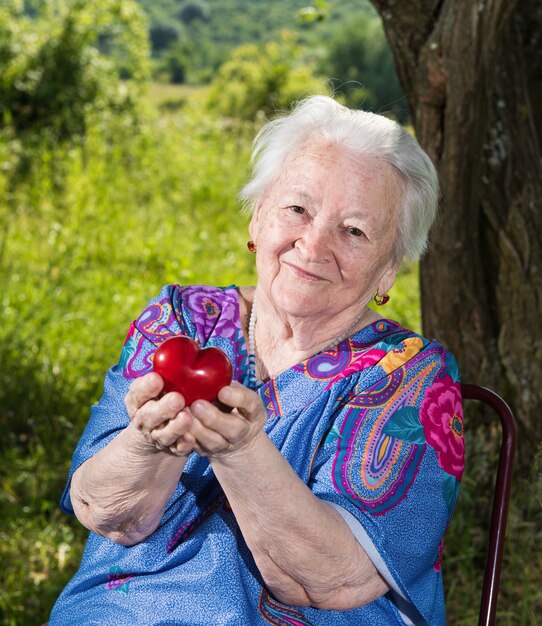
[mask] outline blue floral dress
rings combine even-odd
[[[455,507],[464,461],[462,406],[456,361],[440,344],[428,340],[386,319],[369,325],[334,348],[314,356],[269,380],[259,391],[267,412],[266,433],[312,492],[338,510],[391,588],[386,595],[363,607],[346,612],[285,605],[275,599],[266,588],[220,486],[207,460],[192,453],[157,530],[138,545],[123,547],[91,531],[79,570],[58,598],[50,617],[50,626],[95,625],[105,626],[166,625],[192,626],[339,625],[445,624],[441,563],[444,533]],[[248,385],[248,357],[240,321],[237,288],[167,286],[131,326],[118,364],[106,375],[103,398],[91,409],[91,418],[74,453],[69,478],[82,463],[106,445],[130,422],[123,402],[132,379],[151,371],[155,348],[172,335],[184,334],[193,338],[203,347],[216,346],[225,351],[233,363],[234,379]],[[73,514],[68,483],[60,506]]]

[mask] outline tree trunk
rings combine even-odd
[[[421,264],[422,313],[424,333],[442,340],[457,357],[464,380],[486,385],[501,393],[512,406],[519,422],[519,465],[527,470],[542,434],[542,157],[540,136],[542,109],[532,104],[541,100],[540,41],[535,40],[542,29],[542,10],[535,0],[372,0],[380,15],[394,55],[398,75],[409,102],[417,137],[437,166],[442,186],[441,214],[432,232],[430,251]]]

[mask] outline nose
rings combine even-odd
[[[331,239],[329,231],[323,227],[313,224],[306,228],[301,237],[296,240],[295,246],[302,261],[307,264],[312,263],[325,263],[329,262],[331,254]]]

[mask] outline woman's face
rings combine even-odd
[[[342,149],[321,141],[311,143],[292,154],[285,163],[280,176],[267,192],[254,214],[250,226],[250,235],[257,245],[256,261],[259,279],[258,285],[282,313],[298,317],[335,315],[351,307],[358,310],[367,304],[377,290],[383,295],[392,287],[397,268],[393,260],[393,249],[397,233],[398,213],[404,189],[401,179],[391,166],[378,158],[369,157],[361,161]]]

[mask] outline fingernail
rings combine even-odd
[[[192,402],[191,408],[192,408],[197,412],[204,409],[205,407],[205,403],[201,401],[197,400],[193,403]]]
[[[220,392],[220,396],[225,400],[227,400],[231,398],[232,396],[232,390],[228,387],[223,387]]]
[[[172,409],[177,409],[181,407],[181,405],[180,398],[176,395],[171,395],[168,399],[168,406]]]

